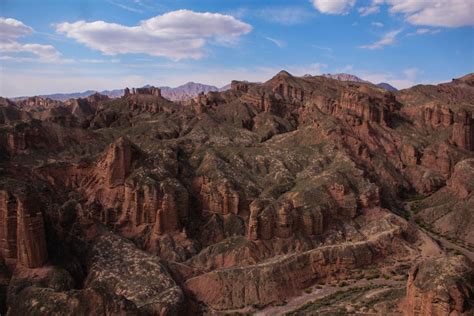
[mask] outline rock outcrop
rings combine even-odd
[[[194,186],[199,195],[202,209],[214,213],[225,215],[232,213],[237,215],[242,207],[239,207],[241,202],[238,191],[234,189],[232,184],[229,181],[225,180],[217,182],[205,177],[198,177],[194,182]]]
[[[467,150],[474,151],[474,120],[471,113],[464,110],[460,110],[456,115],[452,134],[451,139],[454,144],[460,148]]]
[[[474,310],[474,273],[473,264],[466,257],[460,256],[445,258],[437,258],[426,260],[418,264],[411,269],[407,283],[407,298],[405,315],[435,316],[452,315],[470,315]]]
[[[451,177],[448,182],[448,187],[454,192],[461,198],[467,198],[474,190],[474,159],[467,159],[461,161],[455,165],[453,173]]]
[[[234,80],[231,82],[230,89],[232,90],[244,92],[248,92],[251,83],[244,81],[238,81]]]
[[[299,232],[308,237],[321,234],[323,231],[323,215],[321,209],[317,208],[313,209],[300,209],[296,208],[291,201],[284,201],[280,203],[276,203],[270,200],[260,199],[256,199],[250,205],[250,215],[247,235],[250,240],[268,240],[275,237],[280,238],[288,238]]]
[[[142,88],[133,88],[130,90],[129,88],[125,88],[124,91],[124,96],[126,97],[132,95],[152,95],[157,97],[161,97],[161,91],[159,88],[155,87],[144,87]]]
[[[41,267],[47,261],[48,257],[43,217],[40,207],[35,199],[34,195],[22,192],[14,193],[2,190],[0,193],[0,251],[4,259],[16,261],[19,264],[31,268]]]
[[[57,267],[46,267],[35,270],[20,271],[15,274],[10,282],[8,300],[9,310],[7,315],[34,314],[63,315],[67,314],[90,315],[177,315],[185,311],[185,299],[182,291],[176,284],[166,269],[155,256],[140,251],[131,242],[99,228],[99,233],[92,237],[90,250],[87,256],[88,274],[83,288],[74,289],[74,281],[68,272]]]
[[[119,185],[123,185],[126,179],[130,174],[134,158],[138,155],[137,151],[128,139],[122,137],[112,144],[110,146],[102,158],[97,165],[97,171],[105,180],[106,185],[109,187],[113,187]]]
[[[299,294],[303,289],[320,280],[324,280],[339,275],[350,274],[351,270],[373,264],[385,257],[403,255],[405,247],[400,242],[401,231],[394,230],[387,234],[376,235],[371,240],[332,246],[321,247],[295,254],[281,256],[253,265],[220,269],[189,278],[184,285],[185,289],[192,299],[205,304],[215,310],[237,309],[256,304],[264,305],[281,303],[286,298]]]
[[[104,232],[95,237],[90,251],[89,264],[89,274],[85,282],[86,287],[105,292],[115,296],[123,297],[135,305],[139,313],[150,315],[176,315],[184,310],[184,296],[182,291],[169,274],[165,267],[154,256],[138,250],[131,242],[110,233]]]
[[[423,116],[424,122],[434,128],[441,126],[446,128],[453,124],[453,113],[449,107],[445,106],[429,106],[425,107]]]

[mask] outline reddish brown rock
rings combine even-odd
[[[32,268],[39,267],[45,263],[48,258],[44,226],[42,213],[38,208],[38,203],[31,194],[11,193],[7,191],[0,191],[0,249],[2,256],[6,259],[13,259],[19,264]]]
[[[232,80],[230,88],[232,89],[232,90],[244,92],[248,92],[248,91],[250,84],[249,82],[241,81]]]
[[[405,142],[402,146],[401,151],[401,158],[404,164],[409,166],[411,165],[415,165],[419,163],[419,158],[420,156],[417,150],[413,145],[406,143]]]
[[[60,101],[54,100],[48,98],[44,98],[39,96],[33,96],[35,97],[30,97],[19,102],[19,105],[23,108],[37,111],[38,110],[42,110],[54,108],[62,105],[64,104]]]
[[[379,259],[388,256],[399,255],[404,252],[404,246],[399,237],[402,232],[399,227],[393,231],[374,236],[369,242],[363,242],[347,243],[343,245],[321,247],[287,256],[280,256],[259,264],[241,267],[218,269],[189,278],[184,285],[191,298],[206,305],[215,310],[237,309],[256,304],[278,304],[289,297],[299,294],[302,290],[319,280],[338,275],[344,275],[353,269],[376,263]]]
[[[381,104],[377,104],[377,101],[371,99],[365,95],[361,93],[352,91],[344,91],[339,102],[339,107],[342,109],[352,111],[359,117],[366,121],[386,124],[389,121],[387,109]]]
[[[453,173],[451,177],[448,181],[448,187],[460,197],[463,198],[467,198],[474,190],[474,159],[467,159],[461,161],[455,165]]]
[[[272,202],[271,200],[257,199],[250,204],[250,212],[249,223],[247,233],[248,240],[268,240],[274,238],[288,238],[297,233],[302,233],[306,236],[313,236],[323,233],[323,216],[322,212],[319,208],[309,209],[296,209],[293,201],[285,200],[279,203]]]
[[[415,266],[411,269],[407,283],[407,298],[405,315],[434,316],[465,315],[470,315],[474,310],[474,290],[473,286],[474,282],[474,272],[472,263],[466,257],[460,256],[455,257],[431,259],[423,261]]]
[[[350,192],[346,190],[345,186],[341,184],[335,183],[328,189],[331,195],[337,203],[340,209],[339,213],[343,216],[347,216],[353,219],[357,214],[357,200],[353,192]]]
[[[453,151],[448,144],[443,143],[438,146],[431,146],[426,148],[421,159],[421,164],[429,169],[436,171],[445,177],[447,177],[450,175],[453,163],[452,161]]]
[[[159,88],[155,87],[154,87],[132,88],[131,91],[128,87],[124,89],[124,96],[126,97],[132,95],[152,95],[157,97],[161,97],[161,91]]]
[[[453,113],[449,107],[445,106],[439,106],[429,105],[424,108],[423,119],[424,123],[429,125],[434,128],[441,126],[446,128],[452,125],[453,121]]]
[[[455,122],[453,126],[453,130],[451,140],[454,144],[460,148],[471,151],[474,150],[474,120],[471,113],[464,110],[460,110],[456,115]]]
[[[323,231],[324,226],[323,225],[323,218],[322,211],[317,208],[312,211],[307,210],[302,212],[301,219],[302,226],[304,234],[307,236],[312,236],[321,234]]]
[[[131,172],[133,159],[137,152],[128,139],[122,137],[112,144],[111,144],[106,153],[99,162],[97,166],[97,171],[104,174],[108,186],[111,187],[123,184],[125,180],[130,173]]]
[[[42,149],[53,144],[52,140],[48,138],[47,134],[40,124],[34,123],[30,124],[25,123],[16,126],[14,129],[9,129],[3,132],[0,136],[0,146],[2,143],[8,153],[13,156],[16,155],[28,154],[37,149]]]
[[[271,262],[242,268],[216,270],[187,280],[185,286],[191,297],[203,303],[216,310],[235,309],[256,304],[278,303],[290,296],[295,295],[315,281],[335,273],[373,263],[373,256],[367,244],[357,244],[344,247],[340,246],[316,249],[296,255],[276,259]]]
[[[1,246],[9,264],[31,260],[39,264],[42,222],[32,217],[39,213],[44,215],[50,260],[75,275],[77,289],[59,289],[36,283],[29,277],[17,284],[20,297],[9,305],[16,314],[68,312],[74,313],[179,314],[182,306],[190,307],[191,313],[229,312],[244,306],[250,314],[266,304],[279,304],[301,294],[318,280],[353,278],[352,271],[379,268],[386,274],[392,264],[409,265],[417,258],[435,254],[442,255],[442,250],[415,226],[421,221],[440,236],[448,236],[467,251],[473,237],[471,167],[472,151],[468,151],[470,120],[452,114],[471,107],[474,94],[470,79],[434,86],[419,86],[392,93],[365,82],[341,82],[317,76],[296,77],[282,71],[264,84],[233,82],[230,91],[199,94],[194,101],[175,103],[167,100],[154,88],[126,89],[124,98],[108,99],[99,96],[62,102],[56,106],[39,103],[30,107],[49,107],[39,111],[0,99],[0,186],[31,212],[29,220],[18,215],[10,222],[8,202],[2,201]],[[9,184],[20,179],[29,182],[39,198],[37,208]],[[396,216],[408,202],[416,221],[408,223]],[[186,301],[173,279],[189,288],[189,298],[198,304]],[[95,236],[93,227],[110,231],[110,236]],[[385,283],[391,287],[397,284],[395,275]],[[166,272],[168,266],[174,267],[170,276]],[[33,234],[40,243],[31,243]],[[415,195],[416,201],[406,202]]]
[[[199,195],[203,210],[209,211],[213,213],[218,213],[224,215],[231,214],[239,214],[239,206],[240,200],[239,193],[235,190],[230,182],[226,180],[215,182],[208,178],[201,176],[194,180],[194,186]]]

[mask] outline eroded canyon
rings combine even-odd
[[[236,313],[295,314],[469,315],[474,309],[474,135],[474,74],[439,85],[419,85],[395,93],[365,82],[344,82],[320,76],[295,77],[283,70],[265,83],[232,82],[230,90],[197,95],[195,99],[174,103],[162,97],[160,88],[126,88],[123,97],[113,99],[99,94],[63,102],[37,97],[15,102],[0,98],[0,313],[10,315],[176,315]]]

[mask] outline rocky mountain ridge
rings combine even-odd
[[[474,152],[474,73],[441,85],[421,85],[395,93],[366,82],[342,81],[320,76],[296,77],[283,70],[264,83],[232,81],[229,90],[201,93],[187,102],[173,102],[165,97],[160,87],[125,88],[123,97],[111,98],[99,94],[63,102],[36,97],[16,102],[0,98],[0,298],[7,297],[5,304],[0,304],[1,314],[74,314],[107,315],[125,314],[164,315],[224,313],[271,313],[267,310],[280,307],[289,313],[311,314],[360,313],[406,315],[469,315],[473,310],[472,270],[474,189],[472,183]]]
[[[327,73],[329,74],[323,74],[324,77],[342,81],[364,82],[370,82],[365,80],[364,80],[354,75],[345,73],[339,73],[331,74]],[[379,87],[393,92],[394,92],[399,90],[388,83],[384,82],[380,82],[382,83],[374,84]]]

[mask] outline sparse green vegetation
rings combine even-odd
[[[347,314],[346,309],[342,307],[338,307],[332,306],[338,302],[347,300],[354,296],[356,296],[371,289],[376,288],[375,286],[368,286],[366,287],[356,287],[345,290],[339,291],[323,298],[306,304],[296,310],[284,315],[322,315],[322,309],[330,307],[335,308],[330,310],[330,315],[338,315],[338,313],[343,315]]]

